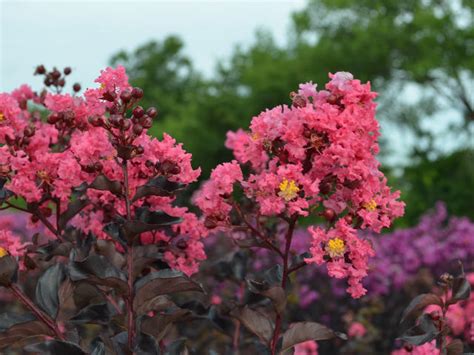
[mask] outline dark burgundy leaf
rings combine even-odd
[[[54,335],[50,329],[43,322],[37,321],[31,321],[14,325],[4,332],[0,333],[0,350],[22,340],[27,337],[31,337],[40,335],[45,336],[52,336]]]
[[[101,239],[96,241],[95,248],[96,252],[101,255],[107,258],[110,263],[114,265],[117,269],[121,269],[126,263],[126,259],[122,254],[118,252],[114,242],[107,240]]]
[[[58,321],[64,321],[70,319],[76,312],[76,306],[74,300],[74,286],[72,282],[67,278],[61,284],[58,292],[59,304],[59,308],[58,313],[56,319]]]
[[[46,256],[45,260],[47,261],[51,260],[54,256],[68,256],[73,246],[71,242],[64,242],[57,240],[53,240],[44,245],[40,246],[37,250],[37,252]]]
[[[55,340],[50,340],[40,343],[33,344],[24,348],[27,353],[36,353],[44,355],[58,355],[62,354],[73,355],[85,355],[86,353],[79,347],[73,343]]]
[[[106,353],[106,348],[103,342],[100,338],[97,338],[93,340],[91,346],[91,350],[90,355],[105,355]]]
[[[291,325],[287,331],[283,334],[282,349],[284,351],[300,343],[311,340],[318,341],[331,339],[337,337],[345,338],[345,336],[337,333],[325,326],[321,324],[313,322],[299,322]]]
[[[463,342],[461,340],[457,339],[455,339],[448,344],[446,348],[447,352],[447,355],[462,355],[464,350]]]
[[[284,290],[281,286],[270,286],[265,282],[260,282],[253,280],[248,279],[247,282],[249,288],[251,292],[265,296],[271,300],[277,313],[281,313],[285,309],[287,301],[286,294]]]
[[[452,300],[455,301],[465,300],[469,298],[471,290],[471,288],[470,284],[467,279],[463,276],[459,276],[454,279],[453,285]]]
[[[127,244],[127,240],[124,233],[122,225],[116,222],[112,222],[104,226],[103,231],[107,234],[114,240],[121,244],[122,246],[126,246]]]
[[[419,319],[419,323],[413,327],[407,330],[400,338],[400,339],[417,346],[433,340],[439,334],[439,330],[433,322],[431,316],[427,314],[423,314]]]
[[[166,334],[172,324],[177,321],[182,319],[187,316],[191,315],[191,311],[177,308],[173,310],[169,313],[164,313],[158,314],[152,317],[144,316],[141,322],[141,330],[142,332],[152,336],[159,342]]]
[[[128,285],[124,274],[107,260],[104,256],[92,254],[82,261],[74,261],[70,262],[69,267],[70,276],[72,281],[85,280],[97,284],[111,287],[120,293],[125,293],[128,289]]]
[[[33,320],[36,319],[34,315],[30,313],[26,313],[22,314],[18,313],[9,313],[5,312],[0,314],[0,332],[3,332],[14,325],[17,324],[28,322]]]
[[[93,324],[100,324],[107,325],[110,321],[110,320],[114,313],[113,309],[106,303],[99,304],[93,304],[86,307],[80,310],[78,314],[73,317],[70,321],[77,324],[86,324],[84,323]]]
[[[7,286],[16,280],[17,276],[18,264],[15,258],[9,255],[7,255],[0,258],[0,286]]]
[[[400,323],[404,322],[408,318],[416,317],[429,305],[437,305],[441,307],[443,306],[443,302],[440,297],[434,294],[428,293],[430,294],[423,294],[419,295],[413,299],[404,311]]]
[[[63,264],[58,263],[50,267],[42,274],[37,283],[36,287],[35,296],[37,304],[54,319],[55,319],[58,312],[59,300],[58,292],[61,284],[66,279],[66,269]]]
[[[136,354],[145,355],[158,355],[160,354],[160,350],[158,345],[155,339],[151,336],[147,334],[140,332],[137,336],[136,342],[135,351]]]
[[[182,188],[184,186],[178,183],[169,181],[163,175],[153,179],[144,185],[137,188],[135,196],[132,199],[132,203],[139,199],[144,197],[151,196],[170,196],[176,191]]]
[[[119,196],[122,195],[122,187],[121,183],[117,181],[113,181],[109,180],[106,176],[102,175],[98,175],[95,179],[89,186],[89,187],[97,190],[108,191],[114,194]]]
[[[136,291],[135,302],[137,306],[157,296],[179,292],[194,291],[203,292],[201,285],[193,281],[187,277],[181,272],[169,269],[165,269],[157,272],[151,273],[136,282],[135,287]]]
[[[273,324],[271,320],[264,314],[259,311],[253,310],[247,306],[235,308],[230,314],[231,316],[239,320],[250,332],[254,334],[265,344],[269,344],[271,338],[273,333]]]
[[[166,295],[160,295],[147,299],[145,302],[137,303],[136,312],[139,315],[146,314],[151,311],[159,312],[175,306],[174,302]]]
[[[84,208],[89,204],[89,200],[87,199],[78,199],[69,204],[68,207],[65,212],[63,212],[60,216],[58,221],[58,225],[60,229],[64,229],[67,224],[71,218],[72,219],[75,216]]]
[[[115,335],[115,336],[111,338],[114,349],[114,353],[118,355],[131,355],[132,353],[128,348],[127,341],[128,343],[128,332],[122,332]]]
[[[186,339],[182,338],[174,341],[166,347],[166,355],[186,355],[188,354],[188,350],[186,346]]]

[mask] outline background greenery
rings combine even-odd
[[[264,109],[288,101],[289,92],[302,82],[326,83],[328,72],[349,71],[363,81],[370,80],[375,90],[379,92],[379,119],[388,127],[413,138],[409,160],[386,168],[394,186],[402,190],[402,198],[407,202],[407,213],[398,225],[413,225],[421,214],[440,200],[446,201],[450,213],[474,217],[474,169],[473,136],[474,106],[473,99],[474,33],[473,18],[474,0],[469,0],[315,0],[309,1],[305,9],[294,14],[287,44],[278,46],[271,34],[262,30],[256,33],[254,43],[246,48],[236,47],[231,57],[218,63],[214,75],[207,79],[193,67],[192,59],[185,54],[185,45],[179,37],[173,36],[143,44],[131,52],[120,51],[111,58],[111,65],[122,64],[127,67],[132,83],[145,89],[145,106],[159,106],[159,123],[153,127],[155,135],[165,131],[185,143],[185,148],[194,154],[194,164],[203,168],[203,178],[207,177],[215,164],[232,158],[224,146],[225,132],[247,126],[252,117]],[[382,159],[389,161],[390,157],[399,154],[399,148],[382,143]]]

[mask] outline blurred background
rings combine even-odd
[[[71,82],[79,81],[83,88],[97,85],[94,80],[105,66],[122,64],[126,67],[132,84],[145,90],[144,106],[157,106],[160,113],[152,133],[159,137],[167,131],[193,153],[194,165],[203,168],[202,180],[207,178],[214,165],[233,158],[224,146],[226,131],[247,127],[252,117],[265,109],[289,101],[289,93],[297,88],[299,83],[311,81],[323,89],[329,72],[348,71],[364,82],[369,80],[378,94],[378,115],[382,128],[380,160],[392,186],[402,191],[402,198],[406,203],[406,215],[382,238],[371,235],[377,255],[371,263],[371,273],[367,280],[368,296],[356,301],[348,299],[343,286],[325,278],[326,270],[309,270],[294,282],[298,291],[290,301],[292,320],[317,319],[334,328],[350,332],[351,324],[363,324],[366,330],[343,346],[321,345],[322,354],[386,354],[395,346],[401,312],[415,295],[433,290],[440,274],[447,271],[459,273],[458,259],[463,262],[466,272],[474,271],[474,0],[322,0],[268,1],[38,1],[0,0],[0,91],[9,91],[27,82],[39,91],[42,87],[41,79],[32,76],[36,65],[73,67]],[[468,312],[458,312],[455,336],[464,337],[465,349],[474,349],[474,338],[469,335],[474,327],[474,295]],[[221,238],[218,243],[209,242],[209,260],[198,277],[202,280],[212,277],[215,266],[210,262],[224,255],[225,241]],[[2,225],[27,235],[26,222],[13,215]]]
[[[159,107],[160,119],[152,131],[159,136],[165,130],[184,143],[186,149],[193,153],[195,166],[202,166],[204,179],[217,163],[232,158],[223,145],[226,131],[247,126],[252,117],[264,109],[289,101],[288,95],[300,82],[312,81],[323,87],[329,72],[349,71],[363,81],[371,81],[373,87],[380,95],[378,117],[382,124],[382,153],[380,158],[394,185],[402,190],[402,198],[407,202],[407,214],[398,223],[405,226],[416,224],[419,216],[438,201],[445,201],[450,214],[474,217],[474,191],[473,128],[474,114],[473,83],[474,51],[473,0],[378,0],[248,1],[26,1],[2,0],[1,5],[0,90],[8,91],[30,80],[36,64],[73,66],[74,78],[85,87],[94,85],[93,80],[104,66],[121,64],[127,67],[132,83],[145,89],[145,104]],[[33,81],[34,88],[39,89],[42,83]]]

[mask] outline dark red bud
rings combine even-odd
[[[35,74],[37,74],[42,75],[46,73],[46,67],[45,69],[44,65],[40,65],[36,67]]]
[[[67,75],[71,74],[72,70],[70,67],[65,67],[63,71],[65,75]]]
[[[187,242],[184,240],[179,240],[176,245],[177,247],[178,248],[182,250],[186,249],[187,247]]]
[[[136,99],[141,99],[143,96],[143,90],[141,88],[135,87],[132,90],[132,96]]]
[[[139,124],[135,124],[133,127],[133,133],[137,135],[138,137],[143,131],[143,126],[142,126]]]
[[[148,108],[146,112],[148,116],[150,116],[152,118],[156,117],[158,113],[157,109],[155,107],[152,107]]]
[[[112,91],[108,91],[104,93],[102,98],[107,101],[111,102],[115,101],[115,100],[117,97],[116,93]]]
[[[65,79],[62,79],[58,80],[58,86],[63,87],[64,87],[66,82],[65,83]]]
[[[81,85],[79,83],[75,83],[73,86],[74,93],[75,92],[79,92],[81,89]]]
[[[141,146],[137,146],[135,149],[136,153],[140,155],[144,153],[144,148]]]
[[[120,95],[120,99],[121,97],[122,102],[127,103],[132,99],[132,92],[128,90],[124,90]]]
[[[35,133],[35,127],[29,126],[24,129],[24,135],[27,137],[32,137]]]
[[[216,220],[211,217],[206,217],[205,221],[204,222],[205,227],[209,229],[213,229],[217,227],[217,223]]]
[[[353,221],[353,219],[352,215],[349,214],[344,217],[344,218],[348,225],[352,225]]]
[[[332,94],[330,94],[327,99],[327,102],[333,105],[337,103],[338,99],[338,97],[336,95]]]
[[[323,213],[323,217],[328,221],[333,221],[336,216],[336,214],[334,210],[329,208],[326,208]]]
[[[143,128],[146,128],[147,129],[152,127],[152,118],[147,116],[145,120],[144,120],[142,124]]]
[[[122,129],[126,131],[128,131],[130,128],[132,124],[130,120],[128,119],[124,119],[122,125]]]
[[[60,120],[60,118],[58,114],[53,112],[53,113],[50,114],[47,119],[47,122],[51,124],[54,124]]]
[[[57,80],[61,77],[61,73],[56,69],[55,69],[50,73],[52,78],[54,79],[52,80]]]
[[[136,106],[133,110],[132,112],[134,117],[138,118],[142,117],[145,113],[145,110],[140,106]]]

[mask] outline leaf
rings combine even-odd
[[[66,277],[66,270],[63,264],[58,263],[50,267],[42,274],[37,283],[36,287],[35,296],[37,304],[54,319],[55,319],[58,312],[59,300],[58,292],[61,284]]]
[[[126,221],[123,225],[123,229],[125,237],[128,240],[142,233],[149,231],[159,230],[166,226],[168,226],[182,222],[182,218],[170,216],[164,213],[160,213],[160,217],[155,217],[152,224],[150,223],[145,223],[139,220]]]
[[[124,332],[119,333],[112,337],[111,338],[114,349],[114,353],[118,355],[131,355],[132,353],[128,348],[128,343],[127,345],[128,339],[128,332],[124,331]]]
[[[41,246],[37,250],[37,252],[46,256],[45,260],[47,261],[51,260],[55,256],[68,256],[73,246],[72,242],[64,242],[57,240],[53,240]]]
[[[122,187],[121,183],[117,181],[113,181],[109,180],[106,176],[102,175],[98,175],[95,179],[89,186],[89,188],[92,188],[97,190],[108,191],[118,196],[122,196]]]
[[[265,344],[269,344],[271,338],[273,333],[273,323],[268,319],[266,315],[258,311],[251,309],[247,306],[235,308],[230,314],[231,316],[239,320],[250,332],[254,334]]]
[[[413,327],[408,330],[399,338],[413,345],[421,345],[427,342],[429,342],[436,338],[439,332],[430,315],[424,313],[419,319],[419,323]]]
[[[470,284],[467,279],[463,276],[459,276],[454,279],[453,284],[452,296],[452,300],[455,301],[465,300],[469,298],[471,292],[471,288]]]
[[[84,208],[88,205],[90,201],[87,199],[76,199],[75,201],[71,202],[65,212],[63,212],[60,216],[58,220],[58,225],[60,229],[64,229],[68,222],[75,216]]]
[[[114,313],[111,309],[107,303],[102,303],[100,304],[92,304],[87,306],[79,311],[79,313],[69,320],[70,322],[78,324],[100,324],[107,325],[110,321],[111,318]]]
[[[12,325],[9,329],[4,332],[0,333],[0,349],[7,347],[23,339],[23,338],[40,335],[47,336],[55,336],[52,332],[43,322],[37,321],[31,321]]]
[[[32,352],[39,353],[45,355],[57,355],[61,354],[74,355],[84,355],[86,354],[81,348],[74,344],[69,342],[54,340],[49,340],[44,342],[30,345],[25,347],[25,352]]]
[[[141,332],[137,334],[135,349],[135,353],[142,355],[158,355],[160,354],[160,350],[158,345],[155,339],[149,335],[142,332]]]
[[[10,255],[7,255],[0,258],[0,286],[8,286],[17,279],[18,264],[15,258]]]
[[[341,334],[335,332],[329,328],[321,324],[314,322],[299,322],[291,325],[289,329],[283,334],[282,349],[284,351],[300,343],[311,340],[318,341],[331,339],[336,337],[345,338],[345,336]]]
[[[111,238],[125,247],[127,244],[127,240],[123,230],[122,225],[116,222],[112,222],[104,226],[103,231],[111,237]]]
[[[121,269],[126,263],[126,259],[122,254],[118,252],[114,242],[107,240],[101,239],[96,242],[95,246],[95,250],[98,254],[102,255],[108,259],[117,269]]]
[[[141,198],[151,196],[170,196],[176,191],[182,188],[184,186],[178,183],[169,181],[163,175],[153,179],[148,182],[144,185],[137,188],[135,195],[130,202],[134,202]]]
[[[402,317],[400,323],[402,323],[409,317],[416,317],[429,305],[437,305],[443,308],[443,302],[440,297],[434,294],[429,293],[427,294],[423,294],[419,295],[413,299],[403,312]]]
[[[177,321],[191,314],[190,310],[186,310],[177,308],[171,311],[171,313],[157,314],[155,316],[151,317],[144,316],[141,322],[141,328],[142,332],[155,337],[157,341],[160,341],[166,334],[172,324]]]
[[[100,338],[97,338],[93,340],[91,346],[92,347],[90,355],[104,355],[106,354],[106,350],[105,346],[103,342]]]
[[[136,282],[135,285],[136,294],[135,299],[135,303],[137,306],[157,296],[180,292],[194,291],[203,292],[201,285],[193,281],[187,277],[181,272],[169,269],[166,269],[151,273]]]
[[[72,317],[75,313],[77,308],[75,304],[73,294],[74,296],[74,285],[69,279],[65,279],[60,286],[58,293],[59,303],[59,308],[58,313],[56,319],[58,321],[65,321]]]
[[[186,339],[182,338],[181,338],[174,341],[166,347],[166,351],[165,355],[185,355],[189,354],[189,352],[186,346]]]
[[[6,313],[6,312],[0,314],[0,332],[3,332],[14,325],[17,324],[28,322],[36,319],[36,318],[33,314],[29,313],[20,314],[18,313]]]
[[[262,295],[270,299],[272,302],[276,312],[280,314],[286,307],[287,302],[287,298],[284,289],[280,286],[269,286],[267,282],[261,282],[254,280],[247,279],[247,285],[251,292]]]
[[[72,281],[87,280],[92,283],[113,288],[120,293],[126,293],[128,290],[128,285],[124,274],[107,260],[104,256],[92,254],[82,261],[72,261],[69,265],[70,276]]]
[[[172,300],[168,296],[164,295],[159,295],[148,299],[146,301],[139,303],[137,301],[136,309],[136,313],[140,315],[145,314],[151,311],[160,312],[172,307],[176,306]]]
[[[463,353],[464,348],[463,343],[461,340],[457,339],[455,339],[448,344],[446,348],[447,352],[447,355],[462,355]]]

